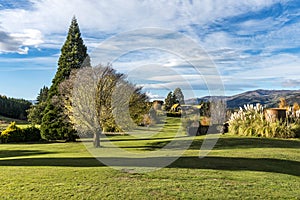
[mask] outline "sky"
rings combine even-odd
[[[145,92],[153,99],[163,99],[167,93],[178,87],[182,88],[186,98],[199,97],[209,95],[231,95],[250,90],[261,89],[299,89],[300,59],[300,0],[247,0],[243,1],[229,0],[166,0],[158,1],[130,0],[126,1],[116,0],[17,0],[0,0],[0,95],[31,100],[35,100],[39,91],[44,85],[50,86],[56,71],[61,48],[65,40],[72,17],[76,16],[79,24],[82,36],[92,59],[93,65],[111,63],[116,70],[126,74],[129,81],[143,87]]]

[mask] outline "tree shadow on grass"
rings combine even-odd
[[[43,151],[37,150],[0,150],[0,158],[5,158],[21,156],[29,156],[40,155],[54,153],[52,152]]]
[[[177,159],[176,157],[162,157],[140,158],[124,158],[118,157],[106,158],[102,157],[97,159],[89,157],[67,158],[28,158],[12,159],[0,160],[0,166],[52,166],[75,167],[98,167],[105,166],[105,163],[110,163],[110,166],[127,167],[164,167],[164,163],[167,168],[179,168],[202,169],[227,170],[234,171],[252,171],[269,172],[300,176],[300,162],[287,160],[264,158],[252,158],[230,157],[218,157],[212,156],[214,157],[197,158],[199,157],[181,157]],[[169,164],[173,159],[176,162]]]
[[[242,138],[244,137],[238,138],[229,137],[231,138],[222,137],[221,135],[213,149],[226,149],[247,148],[300,148],[300,140],[277,139],[267,138]],[[189,149],[198,149],[200,148],[203,141],[204,140],[194,140],[191,145]]]
[[[74,167],[94,167],[105,166],[96,159],[91,157],[65,158],[67,157],[53,158],[48,158],[44,157],[42,158],[30,158],[10,159],[0,160],[0,166],[53,166]]]
[[[288,148],[300,149],[300,140],[275,139],[267,138],[224,138],[220,137],[222,138],[217,139],[217,143],[213,147],[214,150],[238,149],[257,148],[285,148],[290,149]],[[176,140],[170,140],[171,138],[158,138],[150,139],[145,138],[139,139],[141,138],[135,139],[127,139],[121,140],[123,139],[113,140],[109,142],[130,141],[137,141],[141,140],[150,141],[143,145],[135,145],[134,143],[130,145],[116,144],[115,148],[132,149],[137,149],[145,151],[155,151],[163,148],[166,149],[183,150],[187,149],[196,150],[200,150],[202,144],[205,139],[194,138],[188,139],[184,136],[182,137],[176,137]],[[109,141],[102,141],[104,144]],[[162,139],[167,139],[163,141]]]
[[[227,170],[234,171],[238,171],[242,170],[253,171],[270,172],[286,174],[300,176],[300,162],[296,161],[278,159],[266,158],[254,158],[232,157],[221,157],[213,156],[211,157],[207,157],[200,159],[197,157],[181,157],[169,166],[170,167],[180,168],[203,169]]]
[[[147,137],[143,138],[113,138],[116,136],[110,136],[106,138],[107,139],[100,141],[103,142],[115,142],[136,141],[141,141],[162,140],[173,139],[174,137],[156,137],[150,138],[152,137],[146,138]],[[84,140],[80,140],[83,142],[93,142],[93,139],[86,139]],[[175,137],[177,138],[185,138],[188,136],[178,136],[180,137]]]
[[[223,138],[221,137],[217,139],[216,138],[217,142],[214,146],[213,149],[217,150],[228,149],[237,149],[258,148],[296,148],[294,149],[300,148],[300,140],[275,139],[267,138]],[[203,138],[199,139],[200,138],[193,138],[189,139],[179,140],[172,142],[172,146],[168,146],[168,149],[180,149],[183,147],[185,147],[190,144],[189,149],[194,150],[199,150],[204,140]],[[163,148],[168,144],[171,142],[169,141],[155,141],[147,143],[145,150],[147,150],[152,151]],[[208,139],[206,140],[210,140],[212,139]]]

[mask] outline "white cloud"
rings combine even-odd
[[[23,47],[25,48],[18,48],[18,53],[21,54],[28,54],[28,52],[29,48],[27,47]]]
[[[20,51],[20,49],[21,43],[17,41],[6,32],[0,30],[0,55],[1,53],[10,52],[16,52]]]
[[[4,31],[0,31],[0,53],[9,52],[16,52],[20,54],[27,54],[29,49],[28,46],[33,46],[38,47],[39,44],[43,43],[42,36],[41,32],[38,30],[30,29],[26,29],[22,31],[24,32],[18,33],[14,33],[10,34]]]
[[[7,32],[14,34],[19,34],[27,30],[35,30],[35,33],[31,32],[30,35],[37,34],[40,39],[39,30],[45,38],[54,33],[58,33],[62,34],[66,32],[72,16],[76,15],[82,29],[88,33],[95,35],[102,32],[117,32],[130,30],[143,27],[158,27],[175,30],[183,29],[187,28],[190,24],[196,23],[200,25],[204,25],[217,19],[240,14],[247,11],[258,10],[280,0],[250,1],[240,1],[229,0],[225,1],[209,0],[193,1],[193,3],[186,1],[146,1],[130,0],[125,2],[118,0],[101,1],[93,0],[73,0],[71,4],[68,0],[31,0],[33,6],[30,10],[20,9],[16,9],[0,10],[0,14],[1,24]],[[31,44],[39,41],[28,41]]]
[[[243,35],[247,35],[262,31],[269,30],[271,30],[275,27],[279,25],[282,22],[274,20],[271,16],[264,19],[251,19],[236,25],[239,27],[239,31],[237,31],[238,34]]]
[[[282,81],[282,86],[288,88],[295,88],[299,89],[300,87],[300,81],[296,79],[287,79]]]
[[[193,86],[198,85],[194,77],[187,74],[200,73],[206,76],[209,82],[213,82],[214,76],[220,72],[225,85],[232,88],[252,87],[256,85],[255,80],[257,79],[257,85],[262,84],[263,78],[276,78],[283,77],[289,80],[294,80],[299,68],[299,55],[285,54],[275,55],[274,51],[279,51],[285,48],[299,47],[300,43],[299,34],[300,28],[298,23],[283,26],[288,19],[288,13],[283,13],[280,17],[266,16],[261,19],[251,16],[240,21],[230,21],[229,27],[215,27],[211,25],[222,24],[223,20],[233,18],[271,6],[275,3],[286,3],[286,0],[256,0],[246,1],[226,0],[222,1],[216,0],[180,1],[153,1],[129,0],[125,2],[118,0],[74,0],[70,3],[66,0],[31,0],[33,7],[27,10],[23,9],[16,9],[0,10],[0,21],[1,25],[0,38],[0,52],[9,52],[28,53],[28,47],[50,48],[59,49],[64,41],[72,15],[76,15],[85,41],[92,56],[99,53],[98,60],[92,58],[92,62],[105,64],[109,61],[114,61],[114,66],[129,73],[132,77],[136,75],[150,81],[147,86],[152,88],[171,87],[183,83],[172,76],[176,73],[190,81]],[[157,53],[149,52],[138,54],[129,53],[133,51],[145,50],[141,48],[156,48]],[[146,29],[140,30],[145,27],[158,27],[163,31],[152,31],[157,29]],[[146,70],[145,66],[152,64],[152,71]],[[125,34],[134,29],[141,29],[135,33]],[[196,48],[190,46],[190,40],[194,40]],[[256,56],[246,52],[259,51]],[[145,73],[136,73],[138,67]],[[182,31],[187,35],[174,34]],[[191,26],[196,24],[201,30]],[[122,33],[124,37],[118,37],[118,33]],[[198,66],[197,70],[193,69],[192,65]],[[110,38],[110,42],[106,42],[106,38]],[[111,35],[117,38],[111,40]],[[254,34],[261,31],[263,34]],[[162,70],[161,74],[156,72]],[[169,74],[167,70],[173,71]],[[168,84],[163,85],[167,80]]]
[[[36,46],[36,48],[39,44],[43,43],[42,35],[40,31],[35,29],[25,29],[24,28],[23,33],[14,33],[9,35],[14,38],[16,40],[22,43],[22,45],[27,46]]]
[[[164,99],[165,97],[158,94],[155,94],[151,92],[147,91],[146,90],[146,94],[150,99],[151,100],[155,100]]]

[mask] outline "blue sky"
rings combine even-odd
[[[18,98],[35,99],[38,92],[44,85],[49,86],[57,68],[57,62],[72,16],[77,17],[85,43],[88,48],[94,64],[112,62],[116,69],[127,74],[130,81],[143,86],[146,92],[153,98],[163,98],[167,92],[177,87],[183,88],[186,98],[211,94],[218,94],[211,91],[218,88],[222,90],[221,80],[224,87],[224,95],[230,95],[253,89],[299,89],[300,59],[300,4],[298,0],[254,0],[250,1],[220,0],[177,1],[131,0],[127,1],[115,0],[75,0],[71,1],[63,0],[0,0],[0,94]]]

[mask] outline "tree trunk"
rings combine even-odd
[[[96,131],[94,134],[94,138],[93,143],[95,148],[100,148],[100,136],[101,132],[100,131]]]

